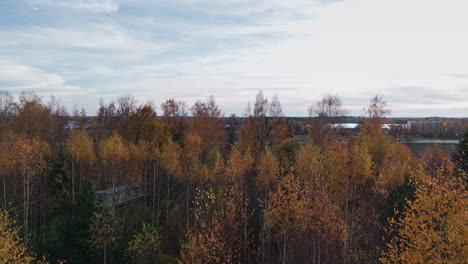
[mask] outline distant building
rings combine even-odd
[[[66,130],[72,130],[79,129],[83,124],[75,120],[69,120],[65,123],[64,128]],[[91,128],[91,123],[90,119],[88,119],[83,122],[85,122],[84,124],[84,128],[89,129]]]
[[[352,129],[350,130],[357,129],[358,129],[360,125],[359,123],[342,123],[340,124],[331,124],[331,127],[335,128],[348,129]],[[406,124],[382,124],[382,130],[387,131],[388,131],[393,127],[399,127],[405,129],[406,129],[408,125]]]
[[[64,129],[67,130],[73,130],[79,127],[76,121],[72,120],[70,120],[66,122],[64,126]]]

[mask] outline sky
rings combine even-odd
[[[184,101],[189,105],[213,95],[226,116],[234,113],[243,116],[248,102],[253,102],[258,91],[270,98],[277,94],[286,116],[307,116],[307,108],[326,95],[339,95],[350,115],[361,115],[371,96],[382,95],[392,110],[391,116],[417,117],[434,116],[468,117],[468,0],[211,0],[0,0],[0,90],[6,90],[14,94],[33,91],[47,99],[52,95],[57,96],[68,109],[85,107],[88,115],[95,115],[101,97],[107,102],[123,94],[133,95],[141,102],[151,102],[158,106],[167,99],[173,98]]]

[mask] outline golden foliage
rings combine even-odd
[[[183,246],[179,263],[198,264],[221,263],[240,263],[241,257],[241,250],[245,242],[243,239],[245,225],[247,220],[247,216],[243,208],[242,197],[241,191],[236,186],[231,186],[219,192],[215,192],[211,187],[204,191],[197,190],[197,196],[194,203],[194,224],[186,231],[186,242]]]
[[[261,154],[257,169],[258,170],[257,179],[257,187],[261,190],[268,190],[276,183],[279,172],[279,166],[278,162],[276,158],[270,149],[270,148],[266,147],[264,152]]]
[[[364,183],[364,182],[372,177],[372,163],[370,154],[369,154],[367,146],[362,144],[360,145],[354,144],[349,147],[350,154],[349,173],[351,176],[351,182],[356,185],[360,185]]]
[[[25,175],[28,177],[33,177],[41,174],[46,169],[47,163],[45,157],[51,153],[49,147],[46,142],[41,142],[38,138],[26,139],[28,138],[18,137],[16,140],[15,145],[13,151],[13,159],[21,174]]]
[[[15,222],[11,219],[6,211],[0,209],[0,263],[29,263],[33,262],[33,258],[28,254],[27,249],[21,239],[19,235],[20,231]]]
[[[453,175],[452,174],[454,169],[454,164],[450,160],[447,153],[438,145],[427,147],[421,157],[421,163],[424,167],[424,171],[431,177],[437,177],[437,174],[443,173],[442,175],[445,175],[449,177]]]
[[[33,263],[38,264],[47,264],[45,257],[39,258],[35,257],[29,253],[27,248],[22,240],[20,236],[20,229],[14,220],[9,216],[7,211],[0,209],[0,263],[13,263],[18,264],[22,263],[27,264]]]
[[[276,236],[282,236],[287,233],[293,232],[294,230],[298,230],[305,225],[306,221],[307,201],[304,196],[304,193],[296,177],[290,174],[281,179],[275,191],[271,196],[270,202],[265,210],[265,225],[275,230]]]
[[[13,159],[12,150],[14,139],[13,137],[4,137],[0,142],[0,175],[4,175],[8,173],[13,167],[14,165],[12,161]]]
[[[67,145],[64,150],[66,155],[72,159],[78,162],[82,162],[92,164],[94,163],[96,159],[92,142],[85,130],[80,130],[70,136],[68,140]]]
[[[329,197],[325,189],[312,189],[305,186],[301,186],[297,178],[294,175],[290,174],[280,180],[276,189],[272,194],[267,206],[264,211],[265,216],[264,229],[272,230],[273,234],[277,241],[280,249],[280,253],[283,263],[287,263],[287,251],[294,250],[301,237],[306,241],[314,240],[314,243],[308,243],[302,247],[311,247],[315,250],[318,248],[340,248],[344,240],[345,235],[345,231],[343,227],[343,222],[340,217],[340,209]]]
[[[349,150],[345,144],[334,139],[335,140],[329,140],[323,147],[321,155],[322,161],[323,174],[331,195],[332,199],[337,200],[344,200],[346,195],[346,188],[342,187],[349,185],[349,170],[348,166],[350,158]]]
[[[15,118],[13,124],[16,131],[20,134],[26,135],[31,138],[34,137],[38,137],[43,140],[47,138],[51,121],[51,110],[46,106],[42,104],[42,98],[33,93],[22,93],[19,97],[18,114]]]
[[[215,147],[208,152],[207,157],[207,165],[210,172],[212,182],[218,182],[222,180],[222,175],[224,174],[225,168],[224,160],[219,148]]]
[[[129,159],[129,155],[128,150],[122,138],[116,133],[114,133],[114,134],[100,144],[100,152],[104,161],[106,162],[115,161],[126,161]]]
[[[177,177],[181,176],[181,174],[180,151],[179,146],[171,140],[169,140],[162,148],[160,156],[161,167],[165,170],[171,175]]]
[[[234,145],[231,151],[230,156],[227,163],[226,170],[226,176],[228,177],[227,181],[236,183],[240,186],[244,186],[245,182],[245,178],[247,173],[252,167],[254,161],[252,157],[249,152],[242,154],[240,150],[238,145]]]
[[[297,155],[296,160],[296,164],[295,168],[297,176],[301,182],[307,183],[311,186],[315,186],[323,184],[323,179],[321,173],[322,169],[320,159],[320,151],[318,147],[311,142],[308,142],[305,146],[301,147]]]
[[[187,120],[188,129],[189,133],[197,133],[201,140],[200,148],[202,153],[207,153],[214,145],[221,149],[225,148],[227,136],[224,129],[225,125],[221,111],[215,101],[213,96],[210,96],[206,102],[198,101],[195,103],[191,109],[193,117]]]
[[[184,151],[190,155],[192,155],[198,157],[201,155],[202,149],[201,150],[202,144],[202,140],[200,136],[195,132],[190,132],[185,136],[184,141]]]
[[[393,190],[394,188],[403,184],[406,176],[410,169],[412,157],[410,150],[405,145],[394,143],[389,145],[387,149],[378,174],[376,181],[376,186],[379,192],[383,194],[387,194]]]
[[[110,248],[115,245],[118,240],[119,220],[113,215],[115,213],[104,210],[105,211],[95,213],[92,219],[92,222],[90,227],[91,233],[90,244],[97,248]]]
[[[387,244],[387,248],[380,259],[382,263],[450,263],[454,264],[459,263],[465,263],[468,258],[467,213],[467,194],[466,183],[453,178],[445,180],[431,179],[425,182],[417,184],[416,197],[414,201],[409,201],[405,211],[401,212],[401,216],[391,219],[388,234],[393,237]],[[397,217],[399,212],[396,212]]]
[[[249,118],[245,122],[240,129],[239,133],[238,146],[241,152],[247,152],[251,150],[257,149],[257,147],[259,144],[259,140],[256,139],[257,128],[255,121],[253,118]]]

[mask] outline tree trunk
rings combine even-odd
[[[157,205],[157,226],[159,226],[160,218],[160,204],[161,196],[160,198],[161,188],[161,177],[159,177],[158,184]]]
[[[107,253],[106,255],[107,251],[105,246],[104,248],[104,264],[108,263],[107,262]]]
[[[82,175],[82,166],[81,162],[78,162],[78,165],[79,169],[78,167],[79,181],[79,192],[81,191],[82,187],[82,180],[83,182]]]
[[[4,198],[3,196],[4,200],[4,210],[7,210],[7,204],[6,189],[6,175],[4,175],[3,182],[3,192]]]
[[[287,240],[286,231],[285,234],[283,236],[283,257],[282,264],[286,264],[286,258],[287,260],[286,255]]]
[[[187,179],[186,194],[186,223],[188,227],[189,225],[189,184]]]
[[[154,225],[155,214],[155,210],[156,196],[156,171],[155,162],[153,162],[153,195],[152,212],[153,217],[152,221]]]
[[[25,230],[26,238],[25,243],[28,247],[29,243],[29,235],[28,237],[29,229],[29,220],[30,202],[30,178],[28,175],[27,179],[26,192],[26,214],[25,221],[26,221],[25,226]]]
[[[260,263],[264,263],[265,249],[265,241],[264,236],[265,238],[265,233],[263,229],[263,217],[264,216],[260,215],[259,223],[260,231]]]
[[[248,244],[247,239],[248,241],[247,234],[247,226],[248,224],[246,220],[243,225],[244,225],[244,239],[243,243],[244,249],[244,254],[246,259],[246,263],[250,256],[250,255],[248,251]],[[248,210],[247,206],[249,206],[244,202],[246,199],[247,195],[247,191],[245,190],[243,195],[242,204],[243,202],[244,211],[245,215],[248,215]],[[249,262],[250,264],[250,261]]]
[[[27,195],[28,191],[28,186],[26,174],[23,168],[23,182],[24,180],[23,195],[24,199],[23,204],[24,209],[23,207],[24,212],[23,213],[24,231],[24,240],[26,245],[27,245],[28,239],[27,232],[28,234],[28,210],[29,212],[28,205],[28,199]]]
[[[72,159],[72,203],[75,204],[75,161],[76,160]]]
[[[356,196],[357,188],[356,185],[353,189],[353,205],[351,211],[351,221],[349,233],[350,252],[350,256],[353,256],[354,246],[350,246],[355,244],[351,243],[353,242],[354,236],[354,232],[353,223],[355,223],[356,200]]]
[[[313,242],[313,252],[312,259],[313,259],[312,263],[315,264],[316,262],[316,239],[314,239]]]
[[[147,180],[148,176],[147,178],[148,173],[147,166],[145,166],[145,170],[143,175],[144,179],[144,212],[146,215],[147,203]],[[153,219],[154,217],[154,205],[153,207]],[[153,194],[154,196],[154,191]]]
[[[166,171],[167,175],[167,198],[166,215],[166,224],[168,223],[169,209],[170,193],[170,174],[167,172]]]
[[[111,174],[112,186],[112,207],[116,206],[115,205],[115,169],[114,171],[115,165],[115,160],[114,162],[113,160],[112,165],[113,163],[111,171],[112,175]]]
[[[190,208],[189,200],[190,194],[190,183],[189,176],[188,172],[185,172],[186,177],[186,181],[187,189],[185,205],[186,207],[187,226],[190,226],[190,216],[189,212]]]
[[[346,191],[345,210],[345,230],[348,230],[348,216],[349,198],[349,182],[346,186]],[[346,237],[345,243],[345,247],[344,248],[345,252],[344,253],[345,263],[348,263],[348,257],[349,239],[349,234],[347,239]]]
[[[321,262],[321,245],[319,245],[318,250],[318,263],[320,264]]]
[[[329,263],[330,255],[329,245],[327,241],[326,246],[326,263]]]

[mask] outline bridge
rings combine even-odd
[[[142,185],[133,184],[131,185],[123,185],[117,186],[113,188],[109,188],[104,190],[96,191],[96,195],[99,200],[106,206],[113,206],[113,197],[115,197],[115,201],[114,206],[121,206],[131,201],[136,200],[144,196],[144,189]]]

